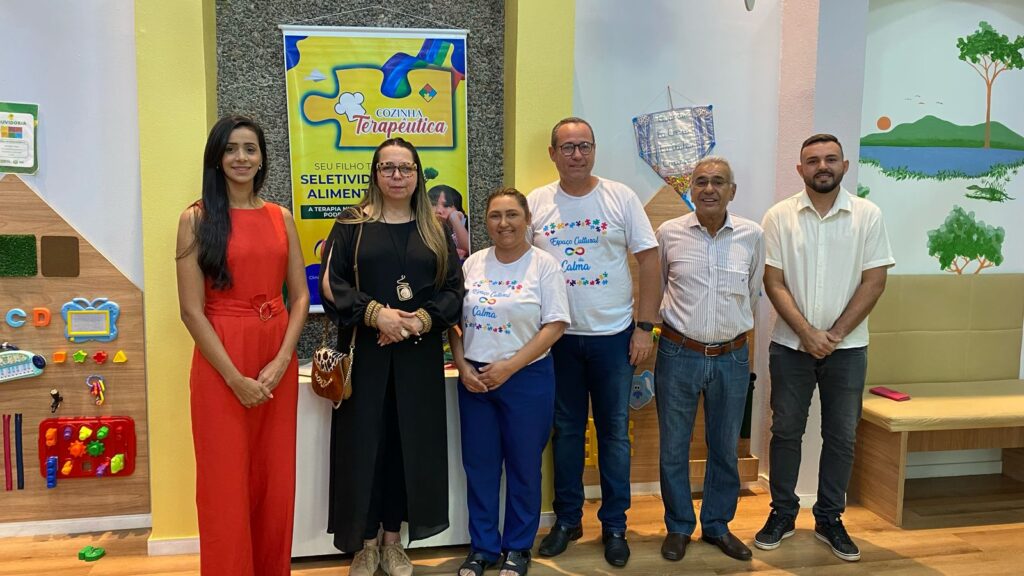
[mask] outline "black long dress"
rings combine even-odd
[[[364,223],[358,258],[360,291],[356,291],[352,257],[360,224],[336,222],[323,251],[325,261],[331,255],[329,278],[335,304],[322,297],[327,316],[340,324],[338,350],[348,350],[352,326],[358,325],[352,382],[353,393],[332,416],[328,533],[334,533],[334,545],[344,553],[361,549],[374,478],[389,373],[393,373],[406,485],[409,541],[420,540],[437,534],[448,528],[447,432],[442,332],[460,319],[463,284],[460,263],[454,244],[449,240],[446,277],[442,288],[435,287],[436,255],[421,241],[415,221],[404,224]],[[371,300],[410,312],[422,307],[431,315],[433,326],[418,344],[413,338],[382,347],[377,345],[378,331],[363,325],[364,310]],[[399,301],[395,283],[403,274],[415,292],[411,300]]]

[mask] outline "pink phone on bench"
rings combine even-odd
[[[910,395],[884,387],[879,386],[869,389],[869,392],[876,395],[896,401],[906,401],[911,399]]]

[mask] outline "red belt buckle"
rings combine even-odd
[[[273,311],[270,302],[266,301],[259,305],[258,309],[259,317],[261,321],[267,321],[273,317]]]

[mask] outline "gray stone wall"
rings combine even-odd
[[[470,30],[467,45],[468,149],[469,159],[469,211],[474,250],[488,245],[483,216],[483,201],[488,193],[502,184],[503,138],[504,0],[438,0],[418,1],[404,0],[343,2],[322,0],[217,0],[216,7],[218,114],[240,113],[252,116],[265,130],[270,165],[263,195],[269,200],[291,208],[286,96],[282,35],[276,26],[283,24],[409,28],[458,28]],[[309,357],[320,341],[319,322],[308,325],[300,342],[299,357]]]

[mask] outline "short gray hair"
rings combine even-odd
[[[717,164],[725,167],[728,173],[730,184],[735,184],[734,174],[730,164],[727,159],[722,156],[714,155],[702,157],[695,165],[693,171],[696,172],[698,168],[707,164]]]

